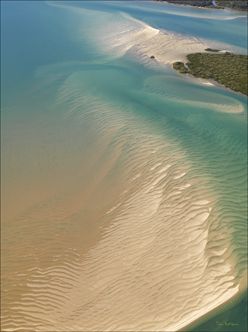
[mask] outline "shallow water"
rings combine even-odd
[[[186,326],[244,289],[244,276],[246,272],[247,170],[247,110],[245,97],[219,87],[203,85],[180,76],[167,66],[154,63],[136,41],[148,38],[152,42],[156,32],[151,28],[168,30],[202,40],[215,40],[212,44],[229,49],[238,48],[243,53],[246,47],[245,17],[240,13],[224,11],[188,8],[150,2],[6,2],[2,3],[2,199],[2,266],[3,297],[2,324],[4,330],[77,330],[132,331],[177,330]]]

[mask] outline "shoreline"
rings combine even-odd
[[[198,84],[221,88],[241,96],[246,96],[246,94],[239,91],[234,90],[212,78],[197,77],[191,73],[181,73],[172,66],[176,62],[181,62],[185,64],[189,61],[187,57],[191,54],[201,53],[206,54],[211,53],[205,50],[213,45],[197,38],[173,33],[169,31],[155,29],[158,31],[149,37],[139,40],[136,44],[131,46],[126,52],[146,65],[151,66],[168,67],[182,77],[186,78]],[[219,54],[225,54],[225,52],[230,53],[228,45],[220,45],[225,47],[220,50]],[[150,26],[143,28],[146,29],[150,29]]]
[[[215,44],[196,36],[206,36],[231,43],[245,34],[239,32],[245,20],[231,22],[200,20],[193,24],[193,19],[157,13],[152,3],[137,5],[133,3],[74,3],[49,4],[7,4],[4,39],[6,47],[4,66],[7,79],[4,84],[4,179],[4,266],[3,283],[4,289],[2,327],[4,331],[47,331],[164,332],[169,331],[200,332],[205,330],[197,327],[206,322],[216,328],[205,331],[223,332],[216,324],[215,313],[222,312],[240,298],[245,285],[246,259],[246,145],[244,141],[246,134],[247,112],[237,113],[245,104],[242,98],[218,88],[206,86],[212,82],[192,83],[187,75],[181,76],[170,67],[176,57],[181,57],[193,50]],[[231,37],[220,34],[223,27],[236,27]],[[217,322],[235,321],[235,309],[230,316],[226,314]],[[177,7],[173,12],[201,12]],[[237,317],[245,316],[242,309]],[[173,29],[182,33],[173,33]]]
[[[173,69],[180,73],[180,74],[192,76],[197,79],[208,81],[204,84],[221,86],[240,94],[246,96],[248,95],[247,80],[247,71],[248,59],[247,55],[237,54],[229,52],[225,50],[217,50],[205,49],[204,52],[195,52],[187,55],[187,61],[177,61],[172,64]]]
[[[211,5],[202,6],[190,4],[184,3],[175,2],[171,2],[167,0],[153,0],[154,2],[163,3],[170,4],[168,5],[183,6],[193,8],[203,9],[207,9],[212,10],[210,9],[225,10],[229,10],[232,12],[244,13],[244,12],[248,13],[247,12],[248,9],[234,8],[226,6],[221,6],[215,5],[214,6],[213,1]]]
[[[218,319],[218,315],[219,316],[229,312],[228,311],[233,309],[238,306],[239,306],[243,299],[247,304],[248,299],[247,288],[243,288],[239,291],[232,297],[215,308],[209,311],[209,312],[198,318],[194,321],[178,331],[179,332],[196,332],[205,331],[205,329],[201,331],[201,326],[211,322],[211,321],[215,320],[215,325],[221,326],[222,321]],[[234,324],[231,326],[236,326],[237,322],[230,321],[230,319],[226,321],[223,322],[230,322],[230,324]],[[236,331],[238,330],[234,330],[234,332]]]
[[[247,97],[246,95],[240,92],[236,91],[233,90],[227,87],[212,79],[206,79],[199,77],[194,76],[190,74],[187,74],[183,75],[176,71],[178,75],[179,76],[196,84],[204,85],[206,86],[220,88],[226,91],[237,94],[239,96],[243,97]],[[171,69],[174,73],[175,72],[175,68],[174,70],[172,65],[171,68]],[[239,112],[232,112],[235,113],[243,113],[243,111]]]

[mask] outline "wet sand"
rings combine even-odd
[[[126,117],[122,110],[87,94],[77,94],[77,88],[65,83],[58,96],[60,103],[70,102],[73,117],[80,123],[87,123],[97,134],[88,151],[87,161],[72,187],[28,211],[23,215],[7,223],[4,239],[8,239],[4,256],[8,262],[4,287],[8,295],[5,301],[3,327],[21,327],[27,330],[34,328],[39,331],[55,328],[59,331],[80,329],[112,331],[153,330],[178,330],[232,297],[239,289],[228,252],[228,231],[216,232],[210,225],[219,218],[214,208],[216,199],[203,181],[191,178],[190,163],[175,143],[150,133],[148,123],[135,116]],[[17,243],[20,257],[15,257],[9,249],[10,244]],[[86,113],[77,116],[77,106],[87,109]],[[18,270],[18,284],[15,275]]]
[[[242,113],[235,115],[224,111],[242,109],[242,101],[220,92],[185,82],[169,71],[162,75],[151,69],[155,62],[150,57],[152,51],[156,50],[155,59],[168,66],[177,55],[180,59],[194,47],[205,47],[199,40],[162,32],[127,16],[74,8],[68,11],[78,14],[84,25],[77,37],[90,36],[100,50],[95,59],[83,62],[69,61],[39,65],[35,72],[30,96],[37,91],[39,103],[30,102],[29,108],[17,100],[15,105],[18,115],[5,119],[4,134],[5,143],[3,172],[4,178],[3,194],[5,198],[3,208],[2,237],[3,293],[2,328],[7,331],[72,331],[78,330],[97,331],[176,331],[184,328],[242,292],[242,277],[245,272],[244,218],[245,212],[243,158],[245,154],[240,135],[244,118]],[[69,6],[53,5],[53,10],[67,11]],[[144,65],[130,61],[138,58]],[[178,45],[174,51],[173,43],[176,39]],[[88,18],[94,28],[88,26]],[[238,246],[232,240],[238,238]]]

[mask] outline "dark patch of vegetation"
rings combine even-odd
[[[177,62],[173,63],[173,68],[183,74],[185,74],[189,72],[189,71],[183,62]]]
[[[186,5],[196,6],[201,7],[207,7],[212,6],[212,1],[210,0],[157,0],[160,1],[166,1],[172,3]]]
[[[173,68],[184,74],[188,73],[196,77],[206,79],[210,79],[214,80],[223,85],[235,91],[248,95],[248,56],[244,55],[240,55],[234,54],[228,52],[219,54],[221,53],[216,54],[206,53],[196,53],[187,55],[188,61],[186,65],[180,62],[176,62],[173,64]]]
[[[219,7],[220,6],[230,8],[237,10],[248,10],[248,1],[246,0],[218,0],[216,1]]]
[[[205,51],[210,52],[219,52],[221,51],[217,49],[207,48],[206,47]]]
[[[248,10],[248,1],[246,0],[215,0],[215,3],[211,0],[156,0],[159,1],[166,1],[170,3],[185,5],[188,5],[200,7],[213,7],[221,9],[225,8],[229,8],[237,10]]]
[[[155,59],[155,56],[151,55],[153,56],[150,56],[151,59]]]

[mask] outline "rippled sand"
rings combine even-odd
[[[164,331],[177,331],[227,301],[240,291],[246,269],[245,201],[243,183],[245,171],[240,159],[245,158],[244,147],[232,132],[223,129],[228,123],[228,116],[233,116],[232,121],[242,121],[243,104],[232,96],[182,83],[176,76],[163,78],[156,71],[145,77],[117,64],[110,64],[104,59],[99,63],[63,62],[40,67],[36,70],[34,92],[50,89],[55,92],[48,104],[49,113],[37,112],[35,119],[13,120],[5,134],[8,148],[5,154],[3,196],[4,194],[2,234],[2,274],[3,292],[2,327],[4,331]],[[181,37],[161,32],[120,13],[118,26],[114,15],[98,13],[102,31],[94,30],[91,35],[103,52],[116,59],[124,55],[139,55],[145,65],[151,63],[150,54],[165,64],[183,58],[187,52],[205,47],[198,39]],[[214,162],[204,167],[206,156],[200,151],[206,151]],[[183,136],[182,131],[188,133],[192,149],[184,145],[187,135]],[[82,10],[86,18],[94,13]],[[228,171],[224,178],[223,164]],[[226,112],[241,112],[237,116]]]
[[[66,80],[57,97],[58,106],[67,104],[70,108],[68,121],[76,121],[85,128],[93,128],[94,139],[91,143],[81,172],[77,173],[78,184],[32,208],[6,226],[7,240],[5,258],[8,262],[4,287],[6,294],[3,316],[3,327],[8,330],[18,329],[31,330],[58,330],[117,331],[178,330],[227,300],[239,291],[239,286],[229,254],[229,231],[223,227],[221,232],[215,227],[221,217],[215,206],[217,199],[208,187],[207,182],[200,179],[178,144],[151,132],[145,120],[104,100],[93,96],[90,89],[83,84],[78,74]],[[86,129],[83,138],[89,141],[92,133]],[[9,248],[18,244],[19,257]],[[46,238],[46,246],[41,245]]]

